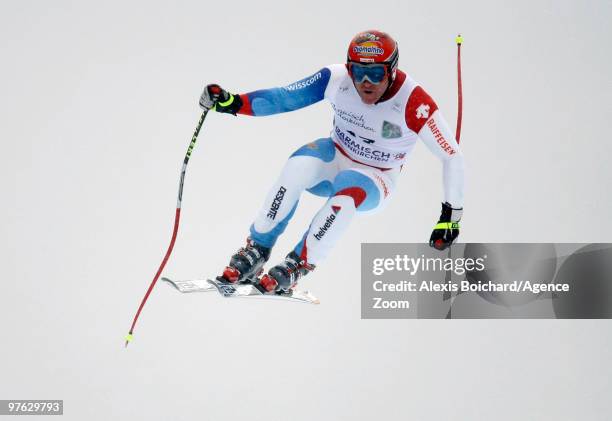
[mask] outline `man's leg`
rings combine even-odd
[[[301,193],[306,189],[328,190],[327,196],[331,190],[331,181],[337,170],[334,162],[335,148],[330,138],[323,138],[303,146],[291,155],[276,182],[268,194],[263,205],[250,229],[250,235],[245,246],[241,248],[231,257],[229,265],[225,269],[222,276],[227,282],[252,281],[260,274],[270,255],[271,249],[285,229],[297,206]]]
[[[250,235],[252,240],[261,245],[269,248],[273,247],[279,236],[283,233],[297,206],[300,196],[304,190],[308,189],[317,194],[328,196],[331,192],[333,178],[337,170],[334,162],[335,148],[331,139],[323,138],[303,146],[291,155],[278,179],[269,192],[255,220],[250,229]]]
[[[301,240],[296,246],[294,250],[300,259],[312,265],[317,265],[326,257],[346,230],[356,214],[359,213],[376,211],[384,205],[390,195],[392,182],[379,170],[348,169],[338,173],[333,184],[333,194],[325,204],[314,217],[308,229]]]
[[[357,213],[374,211],[382,208],[390,196],[393,180],[378,169],[362,169],[353,168],[339,172],[333,181],[331,197],[314,217],[308,229],[293,251],[287,255],[284,262],[270,269],[267,275],[262,276],[261,283],[268,291],[277,290],[286,290],[291,287],[325,258],[346,230],[354,217]]]

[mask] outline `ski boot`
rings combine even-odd
[[[269,293],[285,293],[295,286],[300,279],[315,269],[314,265],[309,264],[301,259],[294,251],[288,254],[283,262],[273,267],[259,280],[259,284],[263,289]]]
[[[223,272],[222,276],[216,278],[219,280],[230,283],[243,282],[254,282],[263,272],[263,267],[270,255],[271,249],[257,244],[249,237],[247,240],[246,246],[241,248],[231,257],[230,262]]]

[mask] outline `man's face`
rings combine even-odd
[[[389,85],[388,77],[385,77],[384,80],[377,84],[372,83],[366,79],[361,83],[356,83],[353,81],[356,89],[361,99],[364,103],[369,105],[374,104],[382,97],[386,90]]]
[[[349,69],[355,87],[362,101],[367,104],[374,104],[380,99],[387,89],[389,85],[389,80],[387,67],[383,64],[373,64],[351,63]]]

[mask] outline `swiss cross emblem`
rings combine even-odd
[[[416,117],[420,119],[422,118],[426,118],[425,119],[429,117],[430,106],[426,104],[421,104],[416,110]]]

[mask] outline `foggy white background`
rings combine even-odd
[[[64,399],[65,420],[195,420],[351,420],[384,419],[439,420],[609,420],[611,330],[609,321],[489,321],[360,320],[359,252],[361,242],[425,242],[438,216],[442,194],[440,164],[421,144],[404,170],[394,200],[383,214],[357,220],[326,262],[302,283],[323,302],[319,307],[284,303],[223,299],[212,294],[181,295],[160,283],[153,292],[127,351],[122,345],[135,311],[166,250],[171,235],[181,162],[199,116],[198,98],[205,83],[217,82],[233,93],[289,84],[331,63],[344,62],[349,39],[362,29],[379,28],[392,34],[400,44],[400,68],[424,85],[454,128],[456,115],[456,33],[463,33],[464,118],[461,143],[466,159],[466,197],[461,242],[608,242],[612,234],[610,189],[610,48],[612,9],[610,1],[428,2],[388,1],[313,2],[148,2],[3,1],[0,7],[0,192],[0,250],[3,280],[0,285],[0,399]],[[187,172],[179,237],[165,274],[179,279],[217,275],[246,237],[251,221],[287,157],[302,144],[329,135],[332,115],[329,104],[321,103],[294,113],[263,118],[211,114],[205,122]],[[278,243],[270,263],[275,264],[298,240],[323,200],[305,194],[289,228]]]

